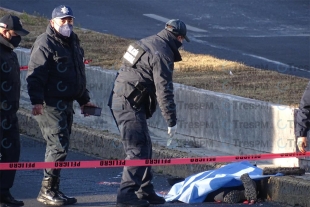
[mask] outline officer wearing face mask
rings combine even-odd
[[[16,113],[19,108],[20,88],[21,85],[20,80],[20,68],[17,57],[13,49],[17,47],[21,40],[21,36],[26,36],[29,32],[22,27],[22,23],[18,17],[9,14],[4,16],[0,20],[0,74],[1,83],[0,107],[1,110],[0,115],[0,162],[18,162],[20,154],[20,142],[18,118],[17,119]],[[15,200],[10,193],[10,189],[13,185],[16,170],[12,170],[10,171],[0,171],[0,200],[1,206],[23,206],[24,202]]]
[[[168,134],[170,138],[174,136],[177,128],[176,107],[174,100],[173,83],[172,79],[174,66],[174,62],[181,61],[181,56],[178,50],[182,45],[183,40],[190,41],[186,35],[187,31],[186,26],[181,20],[173,19],[166,23],[165,28],[157,34],[143,39],[134,43],[130,44],[123,57],[123,63],[118,73],[110,99],[109,104],[116,123],[120,131],[125,152],[128,160],[137,159],[152,159],[152,143],[150,138],[146,119],[150,118],[155,111],[157,102],[161,110],[162,114],[168,125]],[[117,206],[136,206],[143,207],[152,204],[161,204],[165,203],[165,199],[156,195],[152,182],[153,176],[150,167],[127,166],[129,167],[124,167],[120,186],[118,190],[117,199]]]
[[[42,132],[42,134],[47,143],[45,157],[45,162],[65,161],[68,151],[71,128],[73,120],[73,101],[76,100],[80,104],[82,111],[84,106],[94,106],[90,101],[89,93],[86,87],[85,65],[83,64],[84,52],[80,45],[78,37],[73,31],[74,16],[70,7],[64,5],[60,5],[53,10],[51,22],[47,27],[46,32],[38,36],[32,47],[27,76],[28,88],[28,93],[33,106],[32,113],[37,121]],[[49,205],[55,205],[59,206],[76,203],[76,199],[68,196],[59,190],[60,178],[60,169],[45,169],[41,189],[37,198],[39,202]]]

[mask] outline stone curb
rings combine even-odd
[[[74,150],[104,159],[124,159],[125,156],[119,135],[110,133],[104,130],[91,129],[84,126],[74,124],[72,128],[72,133],[70,143],[70,149]],[[304,176],[298,176],[301,178],[297,178],[292,176],[285,176],[281,177],[271,177],[265,187],[267,194],[267,199],[272,201],[279,202],[291,205],[297,205],[305,207],[310,207],[310,179],[303,179]],[[200,165],[183,165],[161,166],[157,166],[153,168],[156,172],[177,177],[186,177],[193,174],[204,171],[217,168],[221,166],[221,164],[202,164]],[[30,111],[21,108],[18,112],[21,132],[38,140],[43,141],[41,132],[35,119],[30,115]],[[198,156],[194,154],[166,148],[157,144],[153,144],[153,158],[169,158],[192,157]]]
[[[269,178],[267,186],[267,199],[270,200],[277,202],[288,204],[293,206],[297,206],[310,207],[310,175],[306,176],[293,176],[273,177]]]

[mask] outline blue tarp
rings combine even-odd
[[[272,175],[262,175],[262,169],[258,168],[247,161],[242,162],[232,163],[215,170],[211,170],[199,173],[188,177],[182,182],[177,183],[173,185],[169,192],[165,197],[166,201],[168,202],[177,200],[186,203],[201,203],[204,201],[208,194],[222,187],[228,187],[239,186],[243,184],[240,180],[240,176],[247,172],[252,179],[261,179],[266,177],[270,177]]]

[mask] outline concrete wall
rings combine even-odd
[[[207,150],[214,150],[229,154],[279,153],[284,152],[295,152],[296,148],[294,137],[294,109],[287,106],[279,105],[236,96],[209,91],[175,83],[175,99],[177,106],[178,128],[176,139],[173,143],[171,147],[197,147]],[[112,132],[118,132],[116,128],[109,109],[107,103],[113,83],[116,71],[106,70],[99,67],[87,67],[87,74],[88,88],[91,93],[92,102],[103,108],[101,117],[90,117],[84,118],[80,113],[79,107],[75,104],[75,111],[76,113],[75,122],[82,125],[103,130],[108,130]],[[166,132],[167,126],[159,110],[153,116],[148,122],[153,141],[164,144],[167,137]],[[31,106],[27,92],[25,77],[27,71],[23,71],[21,77],[22,83],[21,106],[29,110]],[[290,159],[277,159],[273,160],[274,164],[282,166],[299,166],[298,159],[292,158]],[[29,60],[29,50],[25,49],[16,49],[21,66],[27,65]],[[301,162],[305,165],[309,165],[309,161],[305,160]]]

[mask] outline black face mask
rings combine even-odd
[[[176,44],[177,48],[179,49],[183,44],[179,41],[177,39]]]
[[[14,47],[18,47],[18,46],[21,41],[21,36],[17,35],[19,36],[12,36],[10,40],[9,41]]]

